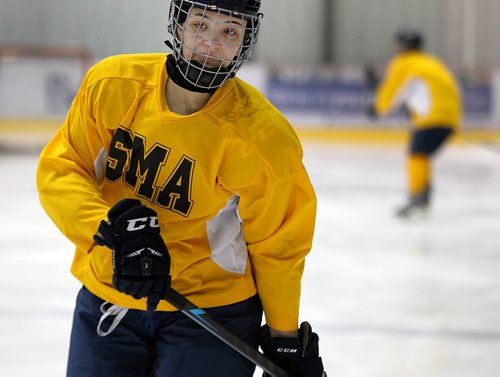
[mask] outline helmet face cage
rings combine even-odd
[[[173,52],[177,68],[183,77],[191,84],[199,88],[209,90],[216,89],[235,75],[242,65],[251,57],[257,41],[260,22],[262,15],[257,12],[260,1],[247,1],[242,3],[250,3],[255,6],[241,7],[241,1],[172,0],[169,16],[168,31],[173,37]],[[222,17],[225,26],[231,27],[233,21],[236,28],[246,24],[242,38],[239,38],[237,45],[224,42],[222,48],[237,51],[233,56],[226,56],[225,51],[223,57],[218,57],[207,56],[195,50],[195,46],[190,47],[186,45],[184,40],[187,33],[192,33],[192,38],[214,39],[214,35],[200,35],[203,33],[195,28],[194,32],[186,29],[186,22],[195,11],[197,19],[202,24],[208,12],[213,12],[208,16],[212,24],[220,25]],[[193,55],[198,55],[198,60],[192,59]],[[208,66],[207,60],[210,60],[210,66]],[[224,4],[224,8],[218,4]],[[230,5],[234,5],[233,10]],[[247,8],[255,8],[250,10]],[[217,41],[213,43],[221,43]]]

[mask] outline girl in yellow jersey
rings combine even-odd
[[[440,60],[422,51],[423,45],[423,38],[421,34],[415,31],[399,31],[396,36],[397,54],[389,64],[384,78],[376,92],[373,109],[373,115],[383,116],[399,106],[404,106],[408,111],[414,126],[410,143],[407,165],[408,187],[409,202],[397,211],[397,215],[404,218],[412,217],[426,211],[430,203],[432,175],[431,168],[431,159],[449,138],[452,133],[458,129],[461,121],[461,99],[459,89],[452,74]]]
[[[294,131],[285,118],[256,89],[234,76],[242,64],[250,57],[258,36],[260,0],[173,0],[170,8],[169,31],[173,37],[173,54],[141,54],[110,57],[95,65],[86,75],[62,127],[41,153],[36,180],[42,205],[57,227],[77,246],[71,271],[84,285],[77,298],[71,340],[68,368],[68,377],[151,376],[252,376],[255,366],[162,300],[170,285],[252,346],[261,346],[265,354],[293,376],[321,377],[323,370],[318,351],[318,337],[305,322],[298,327],[301,280],[305,258],[311,248],[317,200],[302,161],[302,148]],[[267,323],[261,328],[262,311]]]

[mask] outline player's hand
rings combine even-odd
[[[97,243],[112,249],[113,277],[113,286],[119,291],[132,296],[137,299],[147,297],[147,309],[154,311],[170,285],[171,280],[170,273],[170,257],[166,246],[160,234],[160,229],[156,212],[152,209],[143,205],[136,199],[123,199],[113,206],[108,213],[108,221],[101,221],[98,232],[93,238]]]
[[[269,333],[269,327],[265,324],[261,329],[261,335],[260,344],[265,356],[272,360],[292,377],[326,377],[321,358],[319,355],[319,338],[317,334],[313,332],[308,322],[303,322],[298,331],[299,335],[297,338],[281,337],[271,337]],[[264,371],[263,377],[270,377]]]
[[[378,115],[373,104],[370,104],[367,109],[366,112],[367,115],[370,120],[374,120],[378,119]]]

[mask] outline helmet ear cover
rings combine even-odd
[[[169,16],[168,29],[173,38],[172,47],[176,71],[174,82],[187,89],[203,92],[213,92],[236,74],[244,62],[250,59],[256,44],[262,14],[258,13],[261,0],[172,0]],[[238,18],[246,21],[245,32],[239,49],[229,65],[225,67],[221,65],[215,68],[210,68],[192,59],[183,56],[183,41],[177,31],[183,27],[193,8],[196,8]]]

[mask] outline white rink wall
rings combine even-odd
[[[364,72],[362,66],[312,66],[272,65],[260,63],[253,63],[243,67],[238,76],[254,85],[268,97],[295,124],[311,123],[325,125],[370,123],[366,117],[366,109],[370,99],[371,93],[364,81]],[[83,76],[91,64],[88,58],[51,55],[39,56],[4,56],[0,55],[1,74],[0,79],[0,119],[48,119],[64,117],[77,91]],[[482,72],[480,81],[470,83],[470,73],[462,86],[465,111],[465,123],[476,126],[500,129],[500,67],[484,78]],[[400,124],[399,117],[394,117],[392,124]]]

